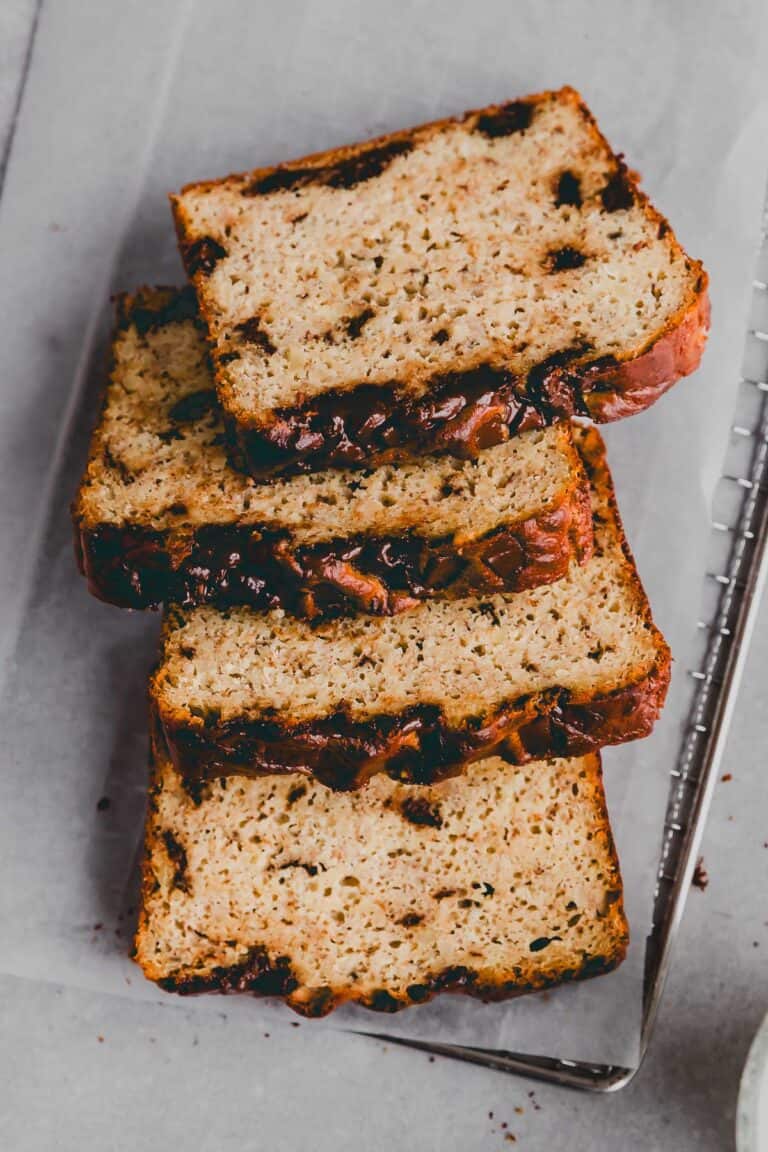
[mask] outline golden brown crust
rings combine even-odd
[[[341,713],[289,728],[277,721],[255,722],[244,719],[219,724],[189,723],[187,717],[162,712],[162,728],[175,766],[194,791],[208,780],[228,776],[257,776],[291,773],[314,777],[333,790],[362,788],[372,776],[381,771],[404,783],[426,785],[460,773],[466,764],[496,754],[514,765],[553,756],[571,757],[649,735],[664,703],[670,677],[670,656],[666,646],[652,667],[613,692],[583,697],[561,688],[517,698],[459,726],[452,726],[437,705],[416,705],[396,716],[380,715],[358,723]]]
[[[257,478],[329,467],[363,467],[406,459],[415,452],[446,453],[469,458],[519,432],[584,414],[602,423],[639,412],[654,403],[679,378],[694,371],[699,364],[709,328],[708,278],[701,263],[687,258],[665,218],[654,208],[618,155],[612,180],[616,208],[638,202],[659,236],[668,235],[671,255],[684,257],[690,270],[690,288],[681,306],[641,348],[628,349],[616,356],[596,356],[581,348],[564,349],[555,357],[534,367],[525,378],[513,375],[503,360],[490,360],[481,353],[458,373],[432,375],[426,366],[418,381],[425,385],[425,394],[413,400],[394,380],[391,386],[352,386],[258,418],[235,404],[216,347],[212,351],[233,457]],[[200,259],[181,195],[190,190],[208,190],[228,184],[257,186],[283,174],[325,172],[335,167],[423,140],[451,125],[503,115],[506,108],[528,107],[556,97],[578,107],[597,146],[612,151],[591,113],[575,89],[567,87],[558,92],[546,91],[503,105],[495,105],[355,145],[330,150],[278,166],[188,185],[171,199],[182,256],[199,298],[201,314],[208,325],[213,320],[206,280],[211,269]]]
[[[312,619],[361,611],[384,616],[404,611],[429,596],[521,591],[563,578],[572,562],[584,563],[592,553],[592,528],[588,488],[582,477],[575,476],[558,504],[536,516],[502,525],[483,535],[467,541],[451,537],[431,539],[412,533],[397,537],[353,536],[300,546],[290,536],[255,526],[210,525],[189,533],[182,549],[175,545],[173,534],[137,525],[89,524],[73,509],[76,560],[92,594],[109,603],[132,609],[155,608],[165,601],[187,606],[208,603],[223,607],[241,603],[257,608],[280,607],[293,614]]]
[[[679,379],[695,371],[701,360],[710,325],[710,301],[706,290],[707,274],[701,271],[701,292],[692,296],[667,323],[654,342],[636,358],[604,369],[591,377],[588,389],[583,391],[583,401],[590,417],[599,423],[611,422],[639,412],[649,407]]]
[[[336,984],[313,987],[304,983],[290,957],[271,953],[266,946],[242,940],[242,957],[237,964],[214,966],[208,963],[173,966],[158,958],[152,946],[159,929],[152,921],[152,908],[158,897],[169,896],[155,870],[155,861],[169,855],[174,866],[173,886],[187,892],[197,878],[177,875],[176,862],[184,847],[173,844],[170,854],[166,840],[170,837],[157,810],[163,750],[159,747],[151,771],[150,798],[146,820],[141,897],[134,953],[146,977],[167,991],[183,995],[216,992],[224,994],[241,993],[281,999],[300,1016],[314,1018],[325,1016],[345,1003],[355,1003],[374,1011],[390,1013],[430,1001],[440,993],[457,993],[487,1001],[502,1001],[557,985],[610,972],[625,958],[629,935],[624,909],[621,876],[606,807],[599,755],[585,756],[579,778],[580,800],[592,806],[594,845],[600,843],[606,859],[601,865],[601,883],[606,896],[600,917],[606,944],[599,954],[581,949],[567,964],[547,959],[546,940],[534,941],[528,957],[518,956],[503,969],[458,965],[423,974],[418,981],[404,987],[371,987],[369,982],[349,982],[340,976]],[[158,740],[158,728],[152,719],[153,744]]]

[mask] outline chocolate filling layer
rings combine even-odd
[[[77,559],[91,591],[102,600],[127,608],[142,609],[173,601],[186,606],[208,603],[222,607],[242,603],[259,608],[279,607],[302,617],[332,616],[360,610],[375,614],[393,614],[437,593],[519,591],[562,578],[574,558],[581,562],[591,554],[592,526],[587,489],[541,515],[500,528],[460,546],[450,537],[429,539],[419,536],[358,536],[299,547],[285,535],[251,527],[206,526],[180,539],[167,532],[138,527],[105,525],[76,528]]]
[[[227,434],[234,462],[257,477],[317,470],[327,467],[370,467],[407,458],[415,452],[443,453],[473,459],[483,450],[505,441],[512,435],[582,415],[605,423],[647,408],[678,379],[698,367],[709,327],[709,304],[704,273],[695,298],[684,315],[636,359],[620,362],[608,355],[587,360],[590,349],[583,345],[562,350],[531,369],[525,378],[488,365],[434,379],[425,395],[415,398],[398,394],[397,385],[361,385],[348,391],[324,393],[296,407],[276,411],[273,423],[257,426],[237,423],[231,416],[226,416]]]
[[[227,417],[227,432],[234,459],[257,477],[317,470],[323,467],[368,467],[407,458],[414,452],[446,453],[462,458],[475,458],[482,450],[506,441],[509,436],[589,413],[580,393],[586,376],[569,373],[567,365],[585,352],[581,347],[562,351],[535,368],[523,382],[509,372],[485,365],[464,373],[450,373],[436,380],[428,393],[416,399],[399,395],[395,386],[362,385],[345,392],[327,392],[296,408],[278,410],[274,423],[260,427],[241,426]],[[607,358],[591,366],[590,377],[596,377],[610,364]]]
[[[589,978],[611,970],[623,961],[627,945],[625,941],[613,956],[583,954],[581,962],[552,976],[545,968],[533,978],[524,978],[522,967],[514,966],[493,979],[465,966],[452,966],[407,987],[403,993],[380,989],[354,998],[361,1006],[375,1011],[393,1013],[412,1005],[425,1003],[439,993],[460,993],[487,1001],[502,1001],[556,984]],[[312,1018],[325,1016],[352,997],[338,994],[328,987],[312,989],[298,988],[287,957],[282,957],[272,964],[261,947],[251,950],[241,963],[228,967],[217,967],[204,976],[180,973],[157,981],[163,989],[185,995],[216,991],[224,994],[247,993],[259,996],[280,996],[300,1015]]]
[[[452,728],[439,705],[418,704],[397,715],[376,715],[365,721],[354,721],[342,711],[291,728],[275,720],[252,721],[244,717],[222,722],[213,714],[198,727],[180,727],[164,720],[162,726],[170,755],[182,776],[195,788],[203,781],[229,775],[255,776],[278,773],[299,773],[313,776],[334,790],[360,788],[376,772],[386,772],[394,779],[413,784],[430,784],[459,772],[464,764],[494,754],[516,764],[551,757],[577,756],[649,734],[663,704],[669,681],[669,658],[666,653],[636,682],[587,700],[574,700],[566,689],[555,688],[513,700],[480,717],[472,717]]]

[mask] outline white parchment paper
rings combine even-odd
[[[768,152],[765,68],[767,14],[759,0],[703,9],[699,3],[433,2],[369,5],[349,0],[255,4],[242,0],[87,6],[64,0],[44,9],[0,209],[0,312],[4,326],[4,371],[0,380],[0,588],[5,646],[0,824],[0,972],[145,998],[159,998],[128,958],[146,776],[145,679],[154,654],[158,619],[122,613],[90,599],[74,568],[67,509],[82,461],[103,359],[109,289],[182,280],[165,194],[189,180],[268,163],[565,82],[580,87],[614,145],[623,151],[692,254],[703,259],[712,278],[713,331],[704,366],[649,412],[608,429],[609,450],[627,531],[658,620],[677,657],[669,703],[651,739],[604,754],[609,803],[625,880],[632,944],[625,966],[607,978],[499,1006],[450,997],[388,1019],[349,1008],[312,1027],[352,1027],[538,1054],[634,1065],[638,1054],[643,964],[669,779],[690,702],[686,669],[694,665],[702,638],[696,629],[709,537],[709,511],[736,395]],[[242,999],[235,1009],[261,1023],[291,1019],[283,1007]],[[197,1005],[202,1019],[221,1009],[211,997]]]

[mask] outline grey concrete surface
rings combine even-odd
[[[21,94],[21,82],[31,46],[34,26],[37,10],[37,0],[7,0],[0,8],[0,177],[3,168],[18,104]]]
[[[460,1149],[581,1149],[597,1152],[651,1151],[716,1152],[733,1148],[733,1121],[739,1078],[749,1044],[768,1005],[768,717],[765,686],[768,663],[768,605],[763,604],[722,771],[702,845],[710,885],[690,894],[657,1027],[646,1062],[631,1086],[612,1097],[595,1097],[551,1088],[353,1037],[313,1033],[307,1024],[256,1037],[248,1033],[233,1006],[224,1005],[218,1030],[200,1046],[193,1008],[161,1010],[20,980],[0,979],[0,1147],[6,1152],[188,1148],[214,1151],[237,1144],[243,1149]],[[34,0],[5,0],[0,7],[0,129],[11,125],[35,9]],[[246,1096],[231,1089],[232,1071],[246,1061],[254,1088]],[[194,1050],[180,1077],[173,1061],[180,1044]]]

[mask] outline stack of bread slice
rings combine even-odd
[[[699,362],[708,327],[706,273],[682,249],[573,90],[565,88],[273,168],[189,186],[171,200],[189,285],[142,289],[119,298],[110,373],[84,476],[73,507],[78,562],[94,595],[124,608],[164,607],[161,650],[150,680],[151,776],[136,957],[148,977],[175,991],[238,990],[280,997],[304,1015],[323,1015],[347,1000],[388,1012],[449,990],[495,1000],[609,970],[622,960],[629,935],[602,785],[599,749],[649,734],[665,700],[671,655],[654,622],[621,526],[598,424],[641,410]]]

